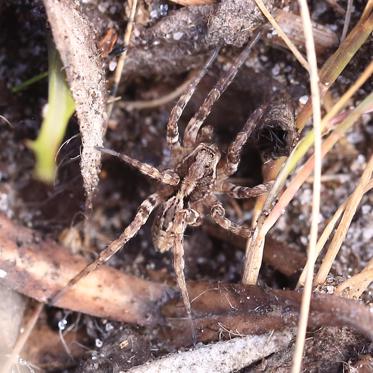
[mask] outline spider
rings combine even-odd
[[[261,184],[251,188],[232,184],[229,179],[237,170],[242,149],[266,112],[266,106],[260,107],[251,115],[224,154],[212,140],[212,133],[208,126],[203,127],[203,123],[211,111],[213,105],[229,85],[242,65],[248,57],[252,48],[259,38],[259,34],[241,52],[227,71],[220,78],[199,109],[187,125],[181,143],[178,127],[178,121],[197,86],[219,53],[219,48],[215,49],[201,70],[192,82],[186,92],[180,98],[171,112],[167,127],[167,143],[171,151],[171,168],[162,171],[148,164],[143,163],[123,154],[104,148],[98,148],[104,153],[116,156],[142,173],[159,182],[160,189],[143,201],[131,223],[126,227],[121,235],[99,254],[98,258],[69,281],[67,285],[51,297],[50,304],[55,303],[65,291],[74,285],[81,279],[107,261],[131,239],[132,239],[146,222],[153,211],[158,208],[152,229],[153,245],[161,252],[172,250],[176,277],[188,318],[192,321],[192,311],[184,274],[184,259],[183,236],[187,226],[199,226],[207,216],[224,229],[246,238],[250,237],[252,231],[247,227],[238,225],[226,218],[224,207],[216,195],[223,194],[236,198],[248,198],[257,196],[267,191],[270,184]],[[267,130],[265,137],[272,132]]]

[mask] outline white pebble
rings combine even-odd
[[[7,272],[1,269],[0,270],[0,278],[5,278],[7,276]]]

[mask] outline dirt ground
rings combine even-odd
[[[74,253],[91,259],[111,241],[118,236],[133,217],[139,205],[155,188],[155,183],[114,157],[104,156],[99,185],[93,200],[93,210],[89,214],[85,209],[85,196],[80,169],[81,141],[77,117],[72,118],[57,158],[58,172],[54,185],[46,185],[33,178],[34,156],[25,143],[38,135],[42,119],[42,110],[48,99],[48,80],[44,79],[17,93],[12,93],[12,88],[30,78],[48,70],[48,52],[47,41],[51,34],[42,0],[13,1],[0,3],[0,114],[12,124],[1,123],[0,178],[0,212],[19,224],[67,246]],[[133,50],[129,55],[117,96],[123,97],[114,107],[104,141],[105,147],[116,150],[153,165],[165,165],[169,160],[165,132],[168,117],[175,100],[157,107],[140,110],[125,107],[126,102],[151,100],[165,95],[180,86],[203,61],[217,34],[212,32],[184,59],[180,58],[190,46],[175,23],[172,27],[163,20],[187,9],[170,2],[155,0],[141,2],[134,33]],[[117,322],[46,305],[25,349],[24,359],[46,372],[119,372],[175,351],[176,347],[164,342],[164,331],[155,328]],[[309,92],[309,81],[306,73],[290,53],[264,37],[207,119],[207,124],[213,125],[216,142],[225,150],[250,113],[262,103],[272,101],[279,95],[289,95],[298,112]],[[354,189],[363,171],[372,148],[373,124],[372,115],[366,114],[324,160],[321,199],[320,232],[337,208]],[[241,281],[245,248],[231,238],[220,235],[209,221],[201,228],[187,229],[185,243],[185,276],[190,281],[211,281],[235,284]],[[309,331],[303,369],[310,372],[370,371],[354,369],[367,358],[366,367],[371,367],[372,344],[364,336],[348,327],[325,326]],[[363,198],[322,293],[331,294],[339,283],[362,270],[373,256],[373,194],[368,192]],[[151,221],[110,261],[110,265],[128,274],[156,282],[175,284],[172,255],[155,252],[151,238]],[[303,185],[271,233],[271,237],[305,260],[311,217],[312,179]],[[81,10],[93,23],[96,33],[92,37],[98,42],[110,27],[119,33],[117,47],[121,45],[127,17],[123,15],[123,4],[119,1],[81,0]],[[238,48],[227,40],[219,57],[201,83],[181,119],[180,126],[184,127],[218,78],[238,52]],[[337,98],[354,82],[372,58],[373,42],[371,36],[331,88],[331,97]],[[245,148],[239,170],[234,177],[251,187],[262,182],[263,147],[250,142]],[[340,36],[345,21],[327,1],[310,1],[313,20]],[[246,368],[242,372],[286,372],[290,369],[294,344]],[[266,262],[260,272],[259,285],[265,289],[294,289],[300,270],[288,276]],[[240,224],[250,224],[254,199],[233,201],[225,196],[223,202],[229,217]],[[115,51],[102,59],[108,80],[112,79],[118,56]],[[361,88],[350,105],[360,102],[373,88],[371,80]],[[365,5],[365,1],[355,1],[350,27],[357,22]],[[372,302],[372,288],[368,288],[361,297],[363,303],[369,306]],[[207,31],[197,24],[190,37],[196,40]],[[319,55],[320,66],[337,46],[333,46]],[[209,10],[204,9],[186,17],[202,19]],[[169,31],[174,42],[166,43],[159,36]],[[123,341],[130,341],[132,348],[123,348]],[[347,1],[340,1],[340,5],[345,8]],[[161,52],[167,62],[161,63]]]

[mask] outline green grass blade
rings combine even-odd
[[[53,183],[56,171],[55,157],[64,136],[68,122],[75,110],[75,105],[70,91],[66,82],[65,74],[63,73],[61,60],[55,47],[51,46],[49,49],[49,82],[48,103],[40,131],[38,137],[35,141],[29,141],[28,146],[34,151],[36,159],[35,174],[36,178],[47,183]]]

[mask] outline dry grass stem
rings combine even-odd
[[[362,17],[331,57],[327,60],[319,72],[320,81],[322,85],[321,92],[322,96],[327,92],[335,81],[340,75],[344,69],[369,36],[373,30],[373,14],[370,9],[365,18]],[[311,100],[309,100],[298,115],[296,123],[298,130],[302,130],[309,119],[312,112]]]
[[[267,200],[263,209],[269,209],[268,201],[273,201],[278,194],[285,183],[289,174],[294,170],[298,162],[306,153],[312,145],[314,141],[314,132],[310,131],[297,145],[289,157],[279,173],[271,190],[268,195]],[[321,122],[321,129],[324,131],[329,128],[332,123],[333,127],[336,123],[333,123],[337,115],[348,103],[351,98],[358,90],[370,77],[373,73],[373,60],[349,89],[342,96],[325,116]]]
[[[344,211],[347,204],[351,200],[351,196],[342,203],[327,224],[318,241],[316,247],[317,253],[318,257],[324,247],[334,229],[335,226]],[[297,287],[304,286],[305,279],[307,268],[307,263],[302,272],[298,281]],[[364,195],[373,188],[373,181],[370,181],[364,190]]]
[[[13,371],[13,366],[16,365],[20,355],[31,333],[34,328],[39,317],[43,309],[44,305],[43,303],[38,303],[26,325],[24,326],[22,334],[18,338],[16,343],[10,355],[4,365],[1,369],[0,373],[9,373]]]
[[[111,115],[111,114],[115,101],[111,100],[116,97],[123,70],[127,55],[127,52],[133,30],[135,17],[137,8],[138,0],[132,0],[129,19],[127,24],[124,37],[124,42],[123,44],[124,50],[119,59],[117,65],[114,76],[114,81],[111,94],[109,98],[109,102],[107,110],[109,120]]]
[[[340,223],[330,244],[315,279],[315,284],[318,285],[324,283],[329,272],[342,244],[360,202],[364,194],[364,190],[372,178],[373,166],[373,155],[372,155],[356,187],[347,204]]]
[[[321,186],[322,158],[321,119],[321,107],[319,85],[319,81],[316,54],[312,30],[312,24],[306,0],[299,0],[306,42],[307,57],[310,65],[310,81],[312,101],[313,117],[313,127],[315,136],[314,143],[314,151],[315,159],[313,188],[312,209],[310,239],[308,251],[308,264],[305,285],[303,293],[296,342],[292,369],[292,373],[300,373],[307,326],[311,301],[314,267],[317,256],[316,250],[320,204]]]
[[[284,42],[287,46],[292,52],[300,64],[301,64],[308,72],[310,68],[308,63],[301,53],[293,43],[284,32],[275,19],[270,13],[266,7],[262,0],[255,0],[255,1],[257,5],[276,31],[277,31],[278,35],[282,38]]]
[[[345,15],[345,19],[342,33],[341,38],[341,42],[345,39],[347,34],[351,19],[352,10],[353,6],[353,0],[348,0],[347,5],[347,9]]]
[[[355,26],[334,54],[328,59],[319,72],[320,80],[324,82],[321,94],[324,95],[335,81],[359,49],[367,39],[373,30],[373,0],[369,1],[360,20]],[[273,203],[277,197],[286,180],[276,176],[281,172],[285,159],[284,157],[277,160],[270,165],[268,173],[264,175],[265,181],[276,179],[274,185],[269,194],[265,194],[257,199],[254,211],[255,218],[253,221],[253,227],[258,230],[261,230],[267,215],[262,212],[268,212],[271,208]],[[297,116],[296,124],[299,131],[301,131],[309,119],[312,113],[311,106],[311,101],[309,100]],[[244,267],[246,274],[248,271],[248,264],[246,260]],[[260,244],[251,239],[252,245],[258,246]],[[256,237],[260,237],[264,234],[257,234]],[[263,213],[259,217],[260,211]],[[251,250],[248,246],[247,250]],[[242,280],[245,282],[245,278]]]
[[[88,264],[81,256],[72,256],[65,248],[50,240],[44,240],[33,231],[16,224],[0,213],[0,245],[2,249],[0,257],[0,267],[5,273],[4,281],[9,287],[41,302],[46,302],[50,296],[63,287],[71,277]],[[78,284],[63,296],[56,306],[101,317],[114,319],[123,322],[133,322],[142,325],[158,321],[154,305],[162,303],[162,299],[166,300],[171,290],[165,285],[143,280],[126,274],[107,266],[103,266]]]
[[[164,105],[172,101],[180,96],[188,87],[190,83],[195,79],[194,73],[193,76],[184,82],[178,87],[169,93],[156,99],[150,100],[128,101],[124,101],[118,105],[128,110],[140,110],[154,108]]]
[[[363,19],[361,20],[365,20],[373,10],[373,0],[368,0],[367,4],[366,5],[361,18]]]
[[[314,166],[314,158],[312,155],[305,163],[290,182],[288,186],[281,196],[278,201],[264,221],[260,229],[267,233],[270,228],[274,225],[296,193],[310,175]],[[333,131],[323,143],[322,150],[322,157],[324,157],[340,139],[345,133],[356,121],[361,115],[372,108],[373,104],[373,93],[371,93],[351,112],[349,114],[338,127],[333,130]]]
[[[359,273],[353,276],[338,286],[334,294],[349,298],[358,299],[361,295],[368,287],[373,281],[373,257],[368,263],[366,267]]]

